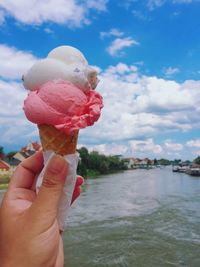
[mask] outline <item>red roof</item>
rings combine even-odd
[[[21,151],[20,152],[26,153],[28,150],[39,151],[41,147],[41,145],[36,142],[31,142],[33,143],[30,143],[26,146],[21,148]]]
[[[41,147],[41,145],[36,142],[34,142],[33,141],[32,146],[35,151],[38,151]]]
[[[5,162],[1,160],[0,161],[0,169],[4,169],[9,170],[9,164],[8,164]]]

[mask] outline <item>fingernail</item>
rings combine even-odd
[[[48,170],[50,172],[53,174],[56,174],[61,173],[66,166],[66,162],[64,158],[62,156],[58,155],[54,155],[51,159],[49,163]]]

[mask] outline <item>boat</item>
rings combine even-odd
[[[200,168],[190,168],[185,172],[188,174],[192,176],[200,176]]]
[[[172,171],[174,172],[178,172],[185,173],[191,168],[189,166],[185,165],[183,166],[173,166]]]
[[[173,166],[172,171],[175,172],[179,172],[179,166]]]

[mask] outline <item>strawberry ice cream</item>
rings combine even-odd
[[[61,80],[54,81],[48,82],[43,85],[36,91],[30,92],[24,104],[24,110],[25,114],[30,121],[37,124],[47,124],[55,126],[58,129],[68,134],[72,133],[74,130],[78,130],[85,127],[93,125],[95,121],[97,121],[100,115],[101,109],[103,106],[102,102],[102,98],[99,93],[93,90],[90,90],[85,93],[79,89],[70,82]]]

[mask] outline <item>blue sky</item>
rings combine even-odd
[[[82,51],[91,65],[98,69],[100,81],[97,90],[103,95],[105,106],[100,120],[92,127],[82,130],[79,139],[79,146],[86,145],[90,150],[94,149],[107,154],[122,154],[126,156],[158,158],[164,157],[171,159],[177,158],[192,159],[200,155],[200,50],[200,0],[194,0],[96,0],[48,0],[44,1],[34,0],[9,1],[3,0],[0,5],[0,143],[7,151],[18,149],[30,141],[39,140],[37,127],[26,120],[22,109],[23,101],[27,94],[21,83],[21,76],[38,60],[45,57],[50,50],[60,45],[73,45]]]

